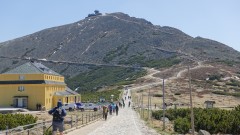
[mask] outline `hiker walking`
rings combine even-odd
[[[117,117],[118,116],[118,112],[119,108],[117,104],[116,103],[116,108],[115,106],[116,112]]]
[[[60,101],[58,101],[57,105],[58,106],[52,109],[48,112],[49,114],[53,115],[52,123],[53,129],[52,135],[56,135],[57,131],[57,129],[59,130],[60,134],[61,135],[63,135],[64,125],[64,118],[66,115],[67,114],[65,109],[63,108],[62,107],[62,102]]]
[[[122,103],[121,102],[118,103],[120,108],[121,106],[122,108]]]
[[[131,101],[129,101],[128,107],[130,107],[131,103]]]
[[[108,107],[109,111],[109,114],[112,115],[112,105],[110,103]]]
[[[107,120],[108,111],[108,107],[107,106],[103,106],[103,119]]]
[[[37,102],[36,107],[37,112],[39,109],[39,104]]]

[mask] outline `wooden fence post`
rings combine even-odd
[[[82,113],[82,115],[82,126],[83,124],[83,120],[84,118]]]
[[[76,122],[76,128],[78,125],[78,115],[76,115],[76,119],[75,124]]]
[[[45,122],[45,118],[43,121],[43,135],[45,132],[46,127]]]
[[[73,126],[73,116],[71,114],[71,129]]]
[[[96,120],[96,111],[94,114],[94,120]]]
[[[89,123],[90,121],[90,110],[89,112]]]
[[[6,135],[8,135],[8,126],[6,126]]]

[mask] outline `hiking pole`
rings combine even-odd
[[[47,130],[44,131],[43,135],[49,135],[45,132],[47,131],[52,127],[52,123],[47,129]]]

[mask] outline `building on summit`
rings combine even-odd
[[[57,105],[57,101],[60,100],[64,103],[80,102],[81,98],[80,94],[76,93],[66,86],[64,80],[64,76],[57,73],[40,63],[34,62],[28,62],[2,74],[0,74],[0,107],[7,107],[26,108],[32,110],[40,110],[41,108],[50,109]]]

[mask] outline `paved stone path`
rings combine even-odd
[[[82,128],[83,129],[76,130],[67,134],[68,135],[94,135],[158,135],[158,133],[152,129],[151,129],[144,125],[144,122],[141,120],[140,119],[135,111],[130,107],[128,107],[128,98],[125,101],[125,108],[119,108],[119,113],[117,117],[115,113],[112,114],[114,115],[108,115],[109,118],[105,121],[106,120],[102,120],[98,122],[92,124]],[[127,92],[127,93],[126,97],[130,96],[130,90],[125,90],[125,93]],[[124,99],[125,97],[125,95],[124,94]]]

